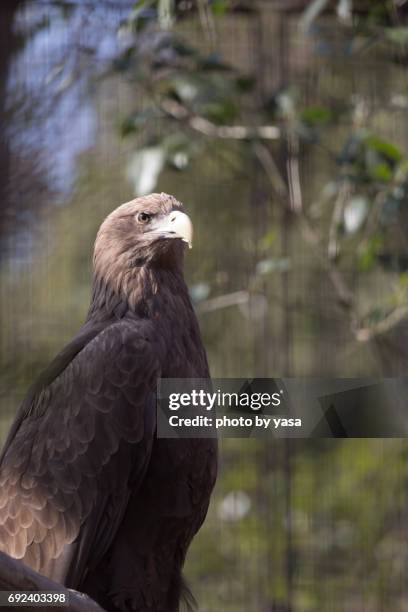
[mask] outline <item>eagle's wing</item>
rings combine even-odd
[[[137,487],[144,475],[150,456],[155,427],[155,385],[159,372],[156,350],[142,324],[122,320],[97,333],[71,360],[61,372],[30,399],[30,405],[18,416],[13,435],[7,441],[0,466],[0,549],[54,579],[74,588],[83,577],[89,565],[93,566],[99,561],[111,543],[127,505],[130,492]]]

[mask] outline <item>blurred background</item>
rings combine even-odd
[[[35,0],[2,0],[0,7],[0,429],[1,439],[33,378],[76,332],[85,316],[89,298],[93,238],[103,218],[120,203],[152,191],[168,191],[184,202],[195,224],[195,247],[187,256],[186,271],[214,377],[363,376],[404,376],[408,354],[408,2],[404,0]],[[189,554],[185,572],[203,612],[408,611],[408,444],[403,440],[222,440],[220,474],[208,517]]]

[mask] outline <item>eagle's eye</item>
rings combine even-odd
[[[151,219],[152,215],[148,213],[144,212],[140,212],[137,216],[137,221],[142,224],[144,224],[148,223]]]

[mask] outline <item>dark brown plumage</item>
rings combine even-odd
[[[0,549],[66,586],[87,592],[108,610],[137,610],[141,612],[172,612],[178,610],[183,588],[181,571],[189,544],[205,518],[216,475],[216,446],[214,441],[202,439],[176,440],[156,439],[155,393],[157,377],[207,377],[209,373],[197,321],[190,302],[182,271],[184,244],[190,237],[189,221],[177,200],[167,194],[152,194],[120,206],[102,224],[95,243],[92,299],[87,319],[77,336],[67,345],[33,386],[18,412],[0,458]]]

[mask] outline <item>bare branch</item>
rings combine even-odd
[[[174,119],[186,121],[185,122],[194,130],[206,136],[223,139],[244,140],[255,138],[266,140],[277,140],[280,136],[280,131],[278,127],[272,125],[254,126],[239,125],[227,126],[219,126],[201,116],[192,114],[182,105],[177,102],[167,100],[161,102],[160,106],[163,112]]]
[[[336,294],[339,305],[348,313],[352,332],[358,341],[367,341],[390,330],[408,316],[408,306],[396,309],[382,321],[372,327],[363,328],[358,325],[358,314],[355,307],[355,296],[348,286],[343,275],[334,262],[337,251],[337,232],[338,222],[343,212],[345,202],[349,194],[349,186],[345,185],[339,194],[334,211],[329,234],[328,257],[324,252],[322,238],[314,227],[303,209],[301,194],[296,142],[294,148],[294,157],[287,169],[293,183],[288,188],[270,150],[262,141],[279,139],[281,135],[279,128],[271,125],[253,126],[236,125],[232,126],[219,126],[200,116],[192,114],[187,108],[178,102],[167,100],[161,102],[161,108],[164,113],[172,118],[186,122],[189,127],[202,134],[213,138],[243,140],[253,138],[259,140],[255,144],[254,150],[276,196],[292,209],[300,223],[303,234],[307,242],[312,246],[330,281]],[[249,294],[246,290],[207,300],[197,308],[202,312],[210,312],[231,306],[248,302]],[[296,201],[296,207],[290,204]]]
[[[343,182],[340,188],[334,207],[329,230],[328,256],[331,261],[335,260],[339,254],[339,248],[338,239],[339,227],[345,207],[346,202],[350,194],[350,187],[347,182]]]
[[[291,210],[297,214],[301,214],[303,209],[303,201],[300,178],[299,159],[299,137],[292,131],[288,135],[288,147],[287,170],[290,206]]]
[[[255,148],[255,153],[265,172],[265,173],[269,180],[273,191],[277,194],[278,197],[287,200],[289,196],[288,190],[285,182],[275,161],[273,156],[267,147],[262,143],[256,143]]]
[[[197,311],[202,313],[211,312],[221,309],[241,304],[245,304],[249,302],[250,296],[250,292],[243,290],[227,294],[226,294],[209,299],[202,302],[197,306]]]
[[[213,17],[211,9],[208,0],[198,0],[197,4],[199,16],[202,28],[208,39],[211,45],[212,49],[215,49],[216,43],[216,31]]]
[[[348,287],[340,271],[335,266],[324,254],[321,247],[321,238],[317,231],[312,225],[303,208],[298,208],[294,212],[300,223],[302,231],[306,241],[312,246],[319,260],[326,271],[331,282],[336,292],[340,305],[351,312],[354,304],[354,296],[352,292]],[[289,205],[289,192],[270,151],[265,145],[258,144],[255,149],[257,155],[271,183],[272,188],[275,193],[282,198],[286,198],[286,205]],[[356,318],[356,314],[352,313],[353,322]]]
[[[65,594],[70,605],[63,607],[68,612],[105,612],[96,602],[86,595],[77,591],[69,589],[38,573],[21,562],[0,551],[0,590],[9,591],[52,591]],[[55,607],[42,606],[40,610],[55,610]]]
[[[355,333],[356,339],[361,342],[366,342],[371,340],[390,331],[404,321],[408,316],[408,305],[403,305],[395,309],[383,319],[377,323],[369,327],[357,329]]]

